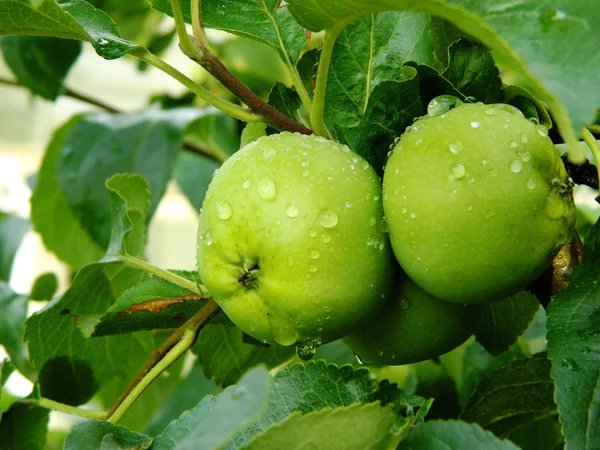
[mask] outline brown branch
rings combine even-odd
[[[308,135],[313,134],[310,129],[283,114],[263,100],[253,92],[229,71],[229,70],[221,61],[209,48],[200,41],[191,36],[191,40],[197,46],[198,50],[195,54],[191,54],[184,48],[180,46],[181,50],[191,59],[196,62],[201,66],[242,102],[248,106],[250,110],[259,115],[263,116],[267,123],[280,131],[290,131]]]
[[[178,328],[156,349],[146,361],[134,378],[119,397],[108,410],[106,414],[107,419],[111,417],[115,411],[144,377],[149,373],[152,368],[158,364],[161,360],[180,340],[186,331],[190,330],[194,331],[197,338],[199,332],[221,309],[214,300],[211,300],[201,309],[185,323]]]
[[[124,112],[97,99],[65,87],[62,93],[62,95],[97,107],[107,112],[118,114],[124,114]],[[208,149],[203,147],[188,139],[184,139],[182,146],[185,150],[207,157],[217,162],[222,163],[224,162],[224,158]],[[16,81],[0,77],[0,84],[15,87],[27,89],[27,86],[22,85]]]

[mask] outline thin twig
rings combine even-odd
[[[194,339],[189,343],[188,348],[192,346],[200,330],[221,310],[215,300],[211,300],[201,309],[185,323],[175,330],[151,355],[141,368],[137,374],[124,391],[114,403],[107,411],[107,420],[110,420],[123,403],[126,402],[129,396],[146,377],[163,359],[190,331],[194,333]],[[136,392],[136,397],[142,392]]]
[[[71,89],[65,87],[62,93],[62,95],[97,107],[107,112],[118,114],[125,114],[124,112],[101,101]],[[207,157],[217,162],[222,163],[226,160],[226,156],[203,147],[188,139],[184,139],[182,147],[188,151],[203,156]],[[14,87],[27,89],[27,87],[21,84],[16,81],[1,77],[0,78],[0,85],[5,85]]]

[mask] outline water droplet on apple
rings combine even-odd
[[[350,208],[352,207],[352,203],[348,201],[344,201],[346,202],[344,204],[346,208]]]
[[[473,206],[471,204],[467,204],[465,207],[466,211],[471,211],[473,210]]]
[[[249,179],[247,179],[243,181],[242,186],[243,189],[247,189],[251,187],[252,183],[253,182]]]
[[[485,114],[491,116],[497,115],[498,113],[497,109],[493,106],[491,106],[485,110]]]
[[[454,164],[451,168],[451,174],[453,178],[458,179],[462,178],[465,174],[466,172],[465,167],[461,164]]]
[[[213,241],[212,233],[211,233],[210,229],[206,229],[206,230],[201,236],[202,241],[208,246],[212,245]]]
[[[312,273],[316,273],[318,270],[317,266],[313,265],[310,265],[309,267],[309,271]]]
[[[402,298],[400,301],[400,308],[403,310],[407,310],[410,308],[411,304],[410,300],[406,298]]]
[[[301,166],[303,167],[307,167],[309,164],[309,162],[307,161],[303,161],[302,163],[301,161]]]
[[[489,163],[488,159],[484,158],[483,160],[482,158],[482,163],[483,165],[487,165]]]
[[[497,109],[502,110],[508,112],[512,114],[523,116],[523,113],[517,108],[511,105],[503,103],[498,103],[500,104],[494,104],[493,106]]]
[[[545,204],[545,211],[548,217],[555,220],[560,219],[566,215],[568,211],[568,207],[567,207],[560,191],[556,189],[552,189],[549,194]]]
[[[376,220],[373,216],[369,221],[369,225],[371,226],[375,226],[376,224]]]
[[[318,220],[321,225],[325,228],[332,228],[336,226],[338,222],[338,217],[336,213],[328,209],[324,209],[319,213]]]
[[[458,98],[454,96],[448,95],[442,95],[436,97],[429,102],[427,109],[427,114],[432,117],[438,116],[447,112],[453,107],[461,105],[463,102]]]
[[[509,143],[509,144],[511,148],[515,148],[518,147],[518,142],[515,140],[511,140]]]
[[[413,212],[411,212],[410,211],[409,216],[411,219],[415,219],[416,218],[416,214]]]
[[[492,169],[490,169],[490,174],[493,178],[494,177],[498,176],[498,170],[494,168]]]
[[[310,252],[310,257],[313,259],[318,259],[320,255],[320,253],[318,251],[314,250]]]
[[[222,203],[217,204],[216,208],[217,212],[217,217],[222,220],[227,220],[231,218],[232,216],[232,209],[230,205],[226,202],[222,202]]]
[[[463,144],[461,142],[457,141],[453,142],[452,142],[448,145],[450,152],[454,154],[458,154],[462,152],[464,148]]]
[[[523,143],[527,143],[529,139],[528,140],[528,135],[524,133],[521,136],[521,142]]]
[[[269,160],[274,158],[276,154],[276,150],[274,149],[267,149],[263,152],[262,157],[265,160]]]
[[[422,138],[418,138],[415,142],[415,145],[418,146],[422,144],[423,143],[423,139]]]
[[[272,334],[275,341],[279,344],[284,346],[288,346],[294,344],[297,340],[299,336],[298,332],[285,321],[280,319],[274,318],[270,316],[269,322]]]
[[[318,233],[314,230],[310,230],[309,232],[309,236],[311,237],[315,237],[317,234]]]
[[[536,187],[536,184],[534,180],[530,179],[528,179],[526,184],[528,189],[532,190],[533,189]]]
[[[522,164],[521,161],[517,160],[511,160],[509,163],[509,168],[513,173],[517,173],[521,172],[522,168]]]
[[[286,209],[286,215],[291,218],[293,218],[297,217],[299,213],[299,209],[296,205],[292,204],[289,204]]]
[[[472,121],[471,123],[470,121],[470,126],[475,129],[479,128],[480,126],[480,122],[478,121]]]
[[[522,161],[526,162],[530,160],[531,159],[531,155],[528,151],[524,150],[519,150],[517,153],[517,154]]]
[[[329,234],[325,233],[324,232],[321,236],[321,242],[323,243],[327,243],[331,241],[331,236]]]
[[[543,125],[539,124],[535,126],[535,127],[538,134],[543,137],[548,137],[548,129]]]
[[[257,188],[259,196],[263,199],[267,201],[273,201],[276,196],[276,187],[275,183],[270,177],[264,176],[259,180]]]

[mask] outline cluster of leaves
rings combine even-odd
[[[202,329],[192,350],[196,364],[190,372],[176,363],[141,396],[118,426],[102,420],[83,421],[66,437],[65,448],[366,448],[435,448],[442,443],[448,448],[548,449],[563,445],[576,449],[600,447],[600,436],[593,422],[598,410],[599,295],[596,289],[599,229],[595,225],[586,241],[586,261],[572,276],[570,285],[548,307],[546,352],[546,313],[528,292],[487,306],[475,338],[437,361],[403,368],[359,368],[351,352],[339,341],[321,348],[312,363],[300,363],[289,348],[259,346],[219,314]],[[114,111],[76,115],[58,130],[47,147],[31,202],[31,222],[0,214],[0,344],[11,357],[0,365],[0,448],[45,447],[49,410],[35,404],[40,397],[75,406],[93,399],[108,406],[126,386],[169,329],[177,328],[206,305],[200,295],[151,276],[126,262],[144,256],[146,229],[171,178],[177,181],[192,205],[199,210],[212,175],[221,161],[240,147],[242,125],[209,106],[192,108],[193,96],[176,99],[158,95],[147,109],[127,115]],[[599,11],[588,1],[528,2],[510,5],[498,1],[382,0],[289,1],[283,8],[277,0],[203,0],[204,26],[240,36],[214,49],[232,71],[281,112],[306,125],[310,121],[305,98],[313,95],[320,54],[318,32],[344,26],[333,46],[325,98],[324,121],[334,137],[365,157],[379,171],[385,163],[390,144],[416,118],[426,113],[429,100],[444,93],[469,101],[512,103],[534,120],[551,126],[547,105],[565,141],[573,141],[576,131],[593,118],[600,92],[586,87],[600,84],[600,56],[595,52],[572,52],[571,48],[598,48]],[[100,56],[109,59],[165,50],[176,31],[156,32],[156,23],[172,10],[167,0],[105,1],[0,0],[0,50],[19,83],[36,95],[54,101],[60,94],[77,96],[62,84],[81,51],[81,41],[89,41]],[[13,256],[24,234],[33,225],[47,248],[72,269],[75,277],[67,291],[53,299],[57,280],[50,274],[40,277],[29,296],[14,294],[7,284]],[[36,383],[28,399],[15,399],[2,387],[15,369]],[[28,300],[51,300],[44,309],[25,321]],[[503,86],[498,65],[511,72],[523,86]],[[178,276],[197,282],[195,272],[177,271]],[[189,2],[182,2],[184,17],[190,19]],[[209,89],[221,89],[211,80],[204,82]],[[272,376],[266,370],[286,363]]]

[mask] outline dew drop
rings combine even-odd
[[[517,115],[523,116],[523,113],[517,108],[511,105],[503,103],[498,103],[500,104],[494,104],[494,108],[501,110]]]
[[[311,264],[309,267],[309,271],[312,273],[316,273],[318,270],[317,266]]]
[[[529,139],[528,140],[528,135],[524,133],[521,136],[521,142],[523,143],[527,143]]]
[[[268,160],[273,159],[276,155],[276,150],[274,149],[267,149],[263,152],[262,157],[264,160]]]
[[[466,171],[464,166],[461,164],[454,164],[451,168],[450,172],[453,178],[458,179],[462,178],[465,174]]]
[[[489,163],[488,159],[484,158],[483,160],[482,158],[482,163],[483,165],[487,165]]]
[[[305,171],[302,173],[302,177],[305,178],[309,177],[309,171]]]
[[[423,139],[422,138],[418,138],[415,142],[415,145],[418,146],[422,144],[423,143]]]
[[[493,106],[491,107],[490,107],[485,110],[485,114],[488,115],[493,116],[498,114],[498,113],[497,109]]]
[[[314,250],[310,252],[310,257],[313,259],[318,259],[320,255],[320,253],[318,251]]]
[[[279,319],[272,319],[272,317],[269,321],[271,332],[275,341],[279,344],[283,346],[287,346],[291,345],[296,342],[299,336],[298,332],[293,328],[286,322]]]
[[[535,180],[529,179],[526,183],[528,189],[533,190],[536,186]]]
[[[247,179],[243,181],[242,186],[243,189],[247,189],[251,187],[252,183],[252,181],[248,179]]]
[[[400,301],[400,308],[403,310],[407,310],[410,308],[411,304],[410,300],[406,298],[402,298]]]
[[[97,44],[101,47],[103,47],[107,45],[108,44],[108,40],[104,38],[101,38],[97,40]]]
[[[201,236],[202,241],[204,242],[206,246],[210,246],[213,242],[213,238],[210,229],[207,229]]]
[[[511,140],[509,144],[510,146],[510,147],[514,148],[518,147],[518,142],[515,140]]]
[[[311,360],[314,356],[316,352],[314,345],[313,345],[309,343],[307,343],[296,346],[296,353],[298,357],[302,360],[307,361]]]
[[[373,216],[369,221],[369,225],[371,226],[375,226],[376,224],[376,220]]]
[[[217,212],[217,217],[222,220],[227,220],[231,218],[232,216],[232,209],[230,205],[226,202],[222,202],[222,203],[217,204],[216,208]]]
[[[461,142],[457,141],[453,142],[451,142],[448,147],[449,147],[450,152],[454,154],[458,154],[461,153],[464,148],[463,144]]]
[[[309,236],[311,237],[315,237],[317,234],[318,233],[314,230],[310,230],[309,232]]]
[[[509,163],[509,168],[513,173],[517,173],[521,172],[522,168],[522,164],[521,161],[517,160],[511,160]]]
[[[336,226],[338,222],[338,217],[336,213],[328,209],[324,209],[319,213],[318,220],[321,225],[325,228],[332,228]]]
[[[286,215],[291,218],[293,218],[297,217],[299,213],[299,209],[296,205],[292,204],[289,204],[286,209]]]
[[[352,203],[348,201],[344,201],[346,202],[344,204],[346,208],[350,208],[352,207]]]
[[[301,166],[303,167],[307,167],[309,164],[309,162],[307,161],[303,161],[302,163],[301,161]]]
[[[409,216],[411,219],[415,219],[416,218],[416,214],[413,212],[412,211],[409,215]]]
[[[561,193],[556,189],[552,189],[549,194],[545,204],[545,211],[549,218],[556,220],[560,219],[565,216],[568,212],[568,208],[563,198]]]
[[[494,177],[498,176],[498,170],[496,169],[490,169],[490,174],[493,178]]]
[[[395,174],[399,174],[400,173],[400,169],[398,168],[397,167],[394,171]]]
[[[259,196],[263,199],[269,201],[273,201],[276,196],[276,186],[274,181],[270,177],[265,176],[259,180],[257,188]]]
[[[327,243],[331,241],[331,235],[327,234],[328,233],[323,233],[321,236],[321,242],[326,244]]]
[[[467,204],[465,207],[466,211],[471,211],[473,210],[473,206],[471,204]]]
[[[517,154],[522,161],[526,162],[530,160],[531,159],[531,155],[528,151],[524,150],[519,150],[517,153]]]
[[[411,240],[411,247],[414,249],[418,248],[418,244],[416,240]]]
[[[442,95],[436,97],[430,101],[427,108],[427,112],[429,116],[434,117],[445,113],[449,111],[453,107],[461,105],[463,102],[458,98],[454,96],[448,95]]]
[[[454,189],[450,191],[451,195],[455,195],[457,194],[457,190],[455,189]]]
[[[471,127],[476,129],[480,127],[480,122],[478,121],[474,121],[470,122],[470,124]]]
[[[407,213],[407,208],[402,208],[401,211],[404,215],[405,214]]]
[[[543,125],[539,124],[535,127],[538,134],[543,137],[548,137],[548,131],[546,127]]]

